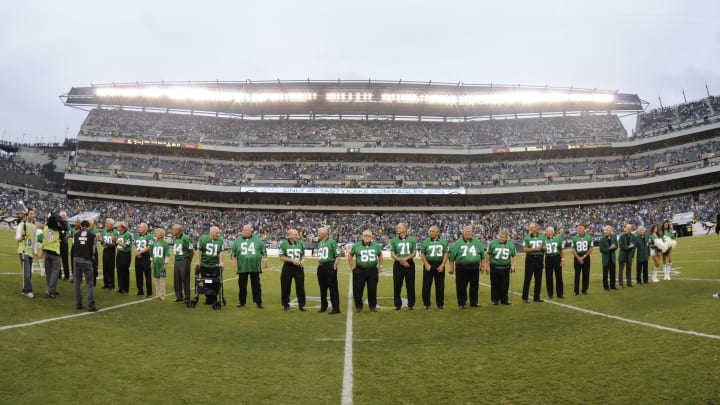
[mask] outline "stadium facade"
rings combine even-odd
[[[593,89],[396,81],[249,81],[241,82],[132,83],[75,87],[60,97],[67,106],[90,110],[78,136],[77,153],[65,176],[67,196],[234,208],[370,211],[459,211],[590,204],[627,201],[700,191],[720,187],[720,157],[704,148],[720,139],[720,116],[710,103],[709,114],[682,123],[666,133],[629,138],[619,122],[619,115],[640,113],[646,104],[637,95]]]

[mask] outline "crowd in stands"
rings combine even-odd
[[[447,122],[392,120],[317,119],[313,120],[289,119],[271,119],[257,120],[185,114],[104,109],[94,109],[88,114],[79,135],[121,137],[140,140],[238,146],[305,146],[420,147],[481,148],[565,144],[598,143],[627,140],[627,133],[616,115],[591,115],[496,119],[464,122]]]
[[[20,159],[16,159],[13,154],[8,154],[0,157],[0,182],[8,184],[36,189],[60,192],[64,191],[63,185],[50,179],[42,171],[42,165],[26,162]]]
[[[544,182],[574,182],[601,181],[622,179],[631,174],[645,172],[645,177],[716,164],[713,159],[720,158],[720,138],[682,145],[668,149],[625,156],[524,161],[520,162],[453,164],[423,164],[415,162],[362,163],[342,162],[251,162],[173,158],[144,155],[113,154],[109,153],[79,150],[70,172],[104,176],[149,178],[227,185],[274,185],[341,187],[352,185],[360,187],[395,187],[496,186],[517,184],[521,179],[540,179]]]
[[[642,113],[638,115],[637,126],[634,136],[641,137],[653,136],[663,134],[690,126],[702,125],[707,122],[720,120],[720,98],[712,96],[703,99],[673,106],[665,106]]]
[[[694,212],[696,220],[713,221],[720,207],[720,190],[652,200],[641,200],[635,203],[619,203],[561,208],[542,208],[526,210],[454,213],[386,213],[381,215],[370,213],[330,213],[326,212],[222,210],[81,199],[69,200],[63,196],[28,190],[19,191],[0,187],[0,216],[13,215],[19,211],[18,200],[38,211],[38,219],[50,212],[67,211],[69,217],[85,212],[97,212],[101,219],[108,218],[126,222],[133,232],[142,221],[151,227],[169,229],[173,223],[180,223],[189,234],[196,236],[207,232],[211,226],[219,226],[226,242],[231,243],[245,224],[251,224],[258,236],[272,246],[285,237],[289,228],[296,228],[305,242],[311,243],[319,227],[328,225],[334,238],[343,244],[360,240],[362,230],[371,229],[377,241],[384,244],[394,236],[397,223],[405,222],[413,235],[425,239],[429,227],[435,224],[448,239],[455,240],[461,236],[463,227],[470,224],[474,227],[476,236],[485,241],[494,238],[500,229],[509,231],[514,241],[522,240],[529,222],[536,222],[541,228],[552,226],[566,239],[573,235],[577,223],[586,223],[590,234],[597,236],[602,235],[604,225],[610,224],[618,230],[621,224],[647,225],[664,222],[679,212]]]

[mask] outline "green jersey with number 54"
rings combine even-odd
[[[262,258],[267,255],[266,246],[258,236],[254,235],[248,238],[246,238],[241,235],[235,241],[232,247],[231,254],[232,257],[237,258],[237,273],[262,272]]]
[[[220,262],[219,257],[223,247],[223,239],[219,237],[213,241],[209,235],[204,235],[198,240],[197,249],[200,254],[200,265],[204,267],[212,267],[219,266]]]
[[[516,256],[516,249],[514,243],[508,239],[503,245],[499,240],[493,240],[489,245],[487,251],[489,258],[490,264],[499,267],[510,267],[512,260],[511,258]]]

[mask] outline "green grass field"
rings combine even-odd
[[[551,302],[523,304],[516,294],[510,307],[489,305],[489,276],[481,275],[481,308],[457,310],[453,275],[446,278],[446,309],[422,310],[420,273],[416,282],[419,311],[392,311],[392,277],[381,276],[378,291],[381,312],[352,314],[353,400],[356,404],[585,403],[720,403],[720,374],[716,371],[720,360],[720,301],[710,298],[720,287],[720,237],[708,236],[681,239],[674,253],[674,280],[609,293],[602,290],[599,254],[593,253],[590,295],[573,297],[571,268],[565,268],[566,297],[558,306]],[[279,290],[279,261],[273,258],[262,277],[264,310],[251,305],[237,310],[237,284],[234,273],[226,272],[225,289],[229,305],[218,312],[200,304],[194,310],[170,301],[148,300],[134,296],[134,274],[131,267],[131,294],[125,296],[97,288],[98,313],[75,311],[71,283],[61,280],[57,300],[44,296],[45,279],[34,273],[35,300],[20,295],[22,280],[11,232],[0,231],[0,311],[1,404],[41,403],[210,403],[337,404],[342,402],[349,273],[345,262],[340,277],[342,316],[316,314],[315,310],[282,312]],[[306,268],[307,296],[318,296],[314,261],[309,258]],[[523,258],[512,280],[512,291],[522,290]],[[83,315],[14,328],[1,327],[78,314]],[[654,325],[712,335],[699,336],[661,329]],[[586,309],[621,318],[609,318],[577,310]],[[168,292],[172,292],[172,277],[167,278]],[[308,307],[320,305],[311,298]]]

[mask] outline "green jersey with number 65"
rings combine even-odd
[[[213,241],[209,235],[204,235],[198,240],[197,249],[200,254],[200,265],[204,267],[212,267],[219,266],[220,263],[219,258],[223,248],[223,239],[219,237]]]
[[[499,267],[510,267],[512,259],[511,258],[516,256],[516,249],[514,243],[508,239],[505,243],[502,243],[498,240],[494,240],[488,245],[487,251],[489,258],[490,264]]]
[[[382,249],[377,243],[373,241],[366,245],[361,241],[353,245],[350,252],[350,257],[354,256],[356,261],[356,266],[365,269],[376,267],[378,264],[378,259],[382,254]]]

